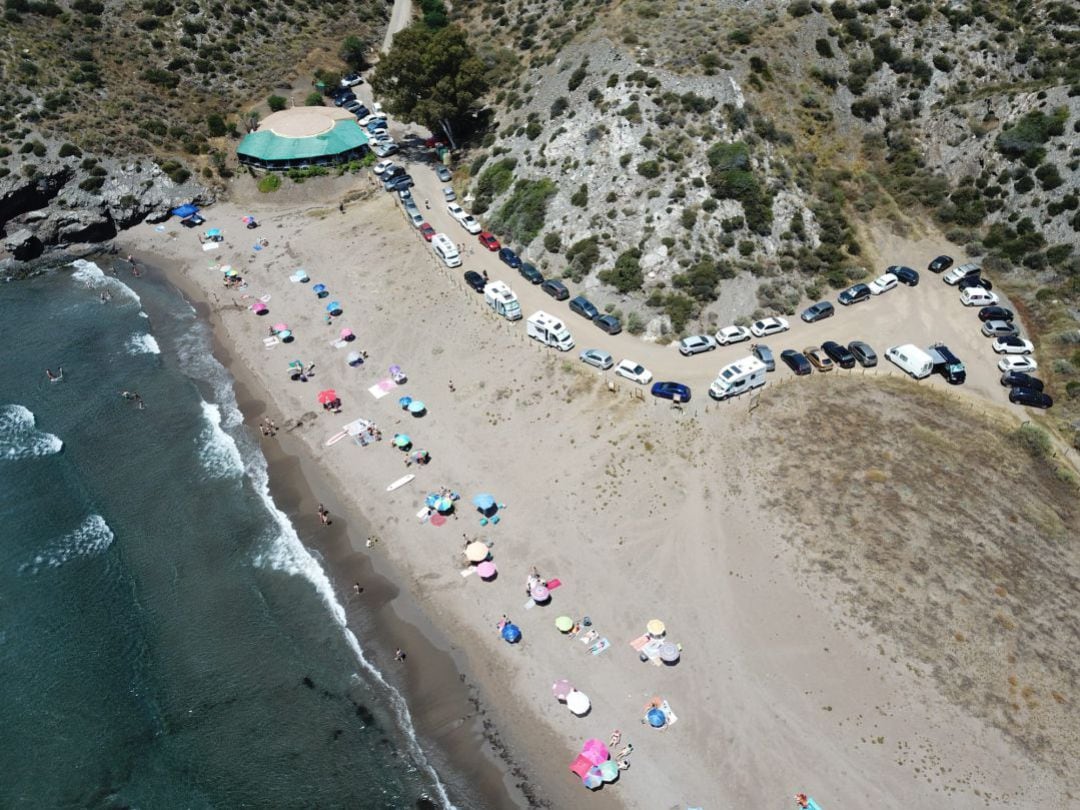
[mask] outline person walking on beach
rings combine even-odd
[[[329,513],[322,503],[320,503],[317,511],[322,525],[326,526],[330,525]]]
[[[404,663],[406,658],[406,654],[401,648],[397,648],[395,652],[394,658],[396,662]]]

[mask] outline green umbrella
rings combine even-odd
[[[411,444],[411,440],[409,436],[404,434],[396,434],[393,439],[393,443],[396,447],[403,448],[408,446]]]
[[[568,616],[559,616],[555,621],[555,625],[558,630],[565,633],[570,631],[573,626],[573,620]]]
[[[604,782],[612,782],[618,777],[619,771],[618,764],[612,760],[608,760],[599,764],[598,768],[601,777]]]

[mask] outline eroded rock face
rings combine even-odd
[[[23,228],[6,236],[3,241],[3,248],[18,260],[23,261],[35,258],[43,252],[43,245],[34,232],[27,228]]]

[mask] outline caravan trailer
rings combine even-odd
[[[709,396],[716,400],[723,400],[764,385],[767,370],[765,365],[759,358],[748,356],[722,367],[716,379],[709,388]]]
[[[567,328],[560,320],[545,312],[539,311],[528,318],[527,325],[527,332],[528,336],[537,340],[546,345],[554,347],[562,351],[567,351],[573,348],[575,344],[572,336]]]
[[[518,298],[504,281],[493,281],[485,286],[484,293],[486,303],[495,313],[509,320],[514,321],[523,318]]]

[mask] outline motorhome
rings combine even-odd
[[[443,261],[447,267],[454,268],[461,266],[462,262],[457,246],[449,237],[442,233],[438,233],[433,236],[431,241],[432,247],[435,252]]]
[[[723,400],[764,385],[766,381],[767,366],[757,357],[747,356],[721,368],[715,381],[710,385],[709,396],[716,400]]]
[[[514,293],[504,281],[493,281],[485,286],[484,293],[486,303],[495,313],[509,320],[514,321],[522,318],[522,313],[518,299]]]
[[[921,379],[930,375],[934,367],[934,360],[928,353],[912,344],[906,344],[886,349],[886,357],[892,362],[915,379]]]
[[[573,348],[575,344],[572,336],[564,324],[557,318],[543,311],[538,311],[527,319],[527,332],[528,336],[537,340],[546,345],[554,347],[562,351],[567,351]]]

